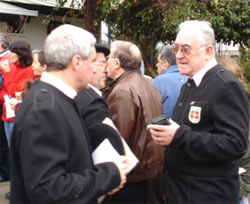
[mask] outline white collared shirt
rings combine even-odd
[[[45,82],[53,86],[62,92],[67,96],[70,98],[74,99],[76,97],[77,93],[77,91],[75,90],[66,83],[59,78],[53,75],[48,72],[43,72],[41,77],[41,81]]]
[[[102,96],[102,92],[94,86],[89,83],[88,86],[94,90],[101,98]]]
[[[217,64],[217,62],[215,58],[212,59],[207,63],[205,67],[200,70],[192,77],[197,87],[199,86],[202,80],[202,79],[207,72],[208,71],[212,68]]]

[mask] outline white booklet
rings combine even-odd
[[[97,164],[105,162],[111,162],[116,160],[121,156],[115,149],[107,138],[106,138],[99,144],[97,148],[93,151],[92,156],[94,164]],[[130,171],[135,167],[138,162],[138,160],[137,158],[131,150],[124,139],[121,137],[125,153],[125,156],[127,156],[129,164],[129,171]],[[109,118],[105,118],[107,119],[104,119],[103,123],[117,130],[112,121]]]
[[[7,120],[9,118],[11,118],[15,116],[15,111],[11,108],[10,101],[10,100],[7,94],[5,95],[4,96],[4,102],[5,100],[4,104],[5,102],[6,112],[6,116]]]
[[[93,160],[94,164],[97,164],[105,162],[111,162],[116,160],[119,159],[120,155],[119,154],[115,149],[107,138],[103,140],[93,152],[92,155]]]

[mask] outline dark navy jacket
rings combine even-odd
[[[240,159],[246,151],[247,144],[248,130],[249,111],[247,94],[242,86],[232,73],[226,70],[218,64],[205,74],[199,86],[197,88],[194,82],[188,82],[184,84],[174,110],[172,119],[182,126],[177,131],[171,144],[166,150],[165,154],[166,158],[165,169],[167,175],[167,195],[170,203],[237,203],[239,187],[239,178],[238,171]]]

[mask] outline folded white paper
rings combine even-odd
[[[96,164],[106,162],[111,162],[117,160],[120,156],[120,155],[115,149],[107,138],[105,139],[104,139],[100,145],[93,151],[92,156],[94,164]],[[127,143],[126,142],[122,137],[119,132],[115,126],[113,122],[110,118],[105,118],[102,122],[102,123],[111,127],[115,129],[118,133],[120,137],[123,144],[125,155],[128,159],[129,167],[129,171],[130,171],[135,167],[138,162],[138,160],[137,158],[131,150]]]
[[[98,163],[109,162],[116,161],[120,156],[119,154],[114,148],[108,139],[107,138],[103,140],[102,143],[100,143],[98,147],[93,151],[92,156],[94,164],[100,164]]]
[[[11,118],[15,116],[15,111],[11,108],[10,101],[10,100],[7,94],[5,95],[4,96],[4,102],[5,100],[4,104],[5,102],[6,112],[6,116],[7,120],[9,118]]]

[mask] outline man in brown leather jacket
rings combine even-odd
[[[148,188],[149,182],[162,172],[163,162],[163,151],[161,146],[155,144],[146,128],[147,124],[150,124],[153,118],[162,114],[162,101],[161,96],[157,88],[145,79],[140,73],[141,55],[138,47],[130,42],[124,41],[116,41],[111,44],[110,56],[108,56],[107,63],[107,74],[113,81],[104,93],[104,97],[108,105],[115,124],[121,134],[137,157],[139,162],[135,168],[129,174],[127,178],[127,182],[122,190],[113,196],[112,201],[114,203],[147,203],[147,195],[153,192],[148,192]]]

